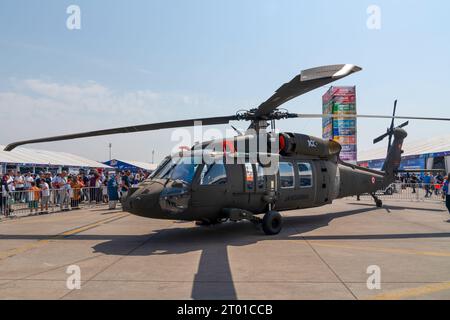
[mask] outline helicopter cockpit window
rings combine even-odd
[[[280,182],[281,188],[287,189],[288,188],[294,188],[294,175],[293,164],[289,162],[280,162],[279,166]]]
[[[155,178],[169,179],[174,180],[180,180],[188,184],[192,183],[192,181],[198,166],[198,162],[194,161],[195,159],[191,157],[183,157],[176,161],[177,162],[170,161],[160,170],[158,174],[155,175]]]
[[[161,165],[155,172],[151,177],[153,179],[160,179],[164,178],[174,165],[174,164],[171,159],[168,161],[163,161],[163,163]]]
[[[300,187],[303,188],[307,188],[312,187],[313,183],[312,167],[310,163],[305,163],[301,162],[303,163],[298,163],[298,170],[300,181]]]
[[[201,173],[200,182],[201,185],[222,185],[227,183],[227,178],[225,166],[223,163],[215,163],[208,165],[204,165],[204,166]]]

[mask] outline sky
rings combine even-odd
[[[359,65],[364,71],[339,81],[334,85],[357,85],[357,111],[362,114],[391,114],[394,100],[399,99],[398,115],[450,117],[448,98],[450,86],[450,27],[448,21],[450,6],[449,1],[391,0],[324,0],[312,1],[290,0],[142,0],[124,1],[102,0],[40,0],[1,0],[0,6],[0,144],[5,145],[13,141],[121,126],[203,117],[234,114],[237,110],[256,107],[285,82],[289,81],[302,70],[322,65],[348,63]],[[154,132],[138,133],[34,145],[33,148],[69,152],[100,161],[109,160],[109,146],[112,142],[112,156],[119,159],[151,161],[155,149],[154,161],[158,162],[181,142],[171,129]],[[372,149],[372,139],[385,131],[389,121],[360,119],[358,123],[358,150]],[[284,104],[289,111],[299,113],[321,113],[321,97],[327,88],[321,88]],[[447,123],[411,121],[408,141],[450,133]],[[321,136],[321,120],[292,119],[276,123],[279,130]],[[80,7],[80,29],[68,29],[66,23],[70,15],[66,11],[71,4]],[[374,17],[367,9],[374,4],[380,9],[379,29],[369,28],[367,22]],[[244,130],[248,124],[239,122],[232,124]],[[205,132],[205,139],[217,133]],[[231,126],[218,126],[223,132]]]

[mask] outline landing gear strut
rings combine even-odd
[[[382,200],[377,197],[373,192],[371,195],[373,198],[377,207],[380,208],[384,205],[383,204]]]
[[[281,214],[275,211],[269,209],[264,215],[262,219],[251,212],[245,210],[239,209],[224,209],[223,214],[228,217],[230,221],[239,222],[237,221],[247,220],[253,223],[257,227],[261,226],[263,230],[266,235],[275,235],[281,232],[282,226],[282,218]]]

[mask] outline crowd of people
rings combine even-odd
[[[21,173],[20,171],[10,170],[5,174],[0,176],[1,184],[0,211],[7,215],[12,212],[17,205],[22,203],[27,205],[31,212],[35,211],[48,212],[50,204],[54,204],[60,207],[64,211],[71,209],[78,209],[81,202],[109,203],[111,209],[115,209],[118,201],[122,198],[126,196],[130,188],[134,187],[150,176],[148,172],[140,170],[134,174],[129,171],[107,172],[100,169],[87,172],[82,170],[76,174],[69,174],[66,170],[59,173],[45,172],[39,172],[35,174],[30,172]]]
[[[431,173],[425,173],[422,175],[417,175],[414,173],[410,174],[408,173],[398,177],[397,181],[401,182],[405,186],[409,186],[413,189],[412,193],[416,193],[418,188],[423,188],[425,191],[425,198],[428,198],[434,195],[438,196],[440,195],[444,198],[446,197],[446,193],[444,189],[445,186],[448,185],[449,176],[443,176],[440,172],[434,175]]]

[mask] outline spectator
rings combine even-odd
[[[413,173],[410,179],[410,181],[413,191],[412,193],[416,194],[416,188],[418,181],[418,179],[416,175],[414,174]]]
[[[127,197],[129,190],[131,186],[130,177],[131,173],[132,172],[128,171],[122,175],[121,182],[121,194],[122,192],[121,200],[123,201]]]
[[[6,174],[2,177],[1,182],[1,197],[0,212],[7,216],[9,215],[9,191],[8,186],[9,174]]]
[[[444,182],[444,187],[443,189],[446,196],[446,206],[450,214],[450,172],[449,172]]]
[[[77,177],[71,177],[69,180],[72,191],[71,202],[71,208],[74,209],[79,209],[79,205],[81,200],[81,193],[82,185],[78,179]]]
[[[61,205],[61,189],[64,184],[62,179],[61,174],[57,173],[55,177],[54,176],[51,182],[52,188],[54,190],[55,190],[54,194],[55,198],[56,199],[54,199],[57,205]]]
[[[14,179],[15,191],[16,191],[15,196],[15,201],[20,202],[25,202],[24,192],[25,182],[23,175],[19,172],[16,172]]]
[[[39,186],[40,186],[40,184],[37,180],[35,181],[31,174],[31,172],[27,172],[24,178],[24,189],[25,191],[29,191],[30,190],[32,186],[32,182],[36,182],[36,185]],[[28,202],[29,200],[29,193],[27,192],[25,192],[25,201]]]
[[[33,211],[37,211],[35,212],[37,213],[39,209],[40,191],[41,191],[39,187],[37,187],[35,182],[33,181],[31,184],[31,188],[28,193],[29,193],[29,204],[30,212],[33,213]]]
[[[60,176],[62,185],[59,191],[60,197],[60,203],[62,211],[70,211],[69,206],[71,191],[71,186],[67,176],[67,172],[63,171]]]
[[[103,203],[108,203],[108,180],[109,180],[107,176],[105,176],[105,178],[103,182],[102,183],[102,193]]]
[[[424,186],[426,193],[425,198],[428,198],[433,195],[432,191],[431,190],[432,178],[431,174],[427,173],[426,173],[423,180]]]
[[[109,200],[109,210],[114,210],[116,209],[117,201],[119,201],[118,186],[116,176],[112,175],[108,181],[107,183],[107,187]]]
[[[41,182],[40,186],[41,190],[41,212],[43,213],[47,213],[49,212],[50,192],[50,187],[48,183],[45,179],[41,179],[40,182]]]

